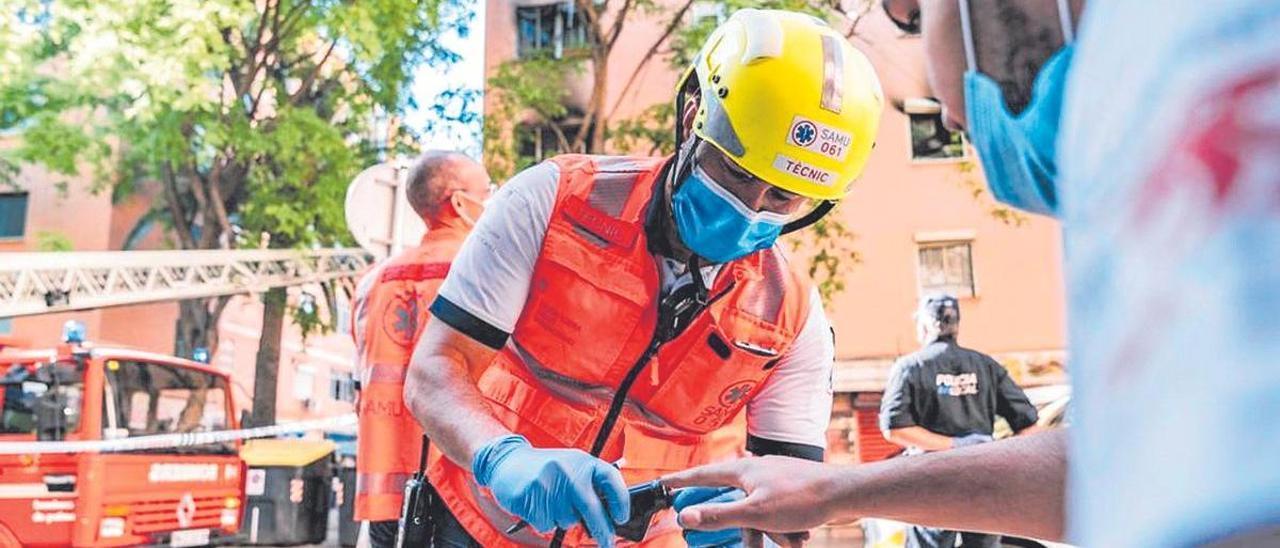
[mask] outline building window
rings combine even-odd
[[[7,335],[12,334],[12,318],[0,318],[0,335]]]
[[[950,131],[944,126],[939,103],[932,99],[915,98],[905,100],[903,110],[908,115],[911,146],[911,159],[918,162],[939,161],[950,161],[964,159],[967,155],[963,133]]]
[[[546,124],[519,124],[515,129],[518,156],[529,159],[535,163],[556,155],[568,152],[561,144],[554,130]],[[575,119],[557,123],[566,140],[572,141],[577,135],[581,127],[581,122]]]
[[[28,202],[28,193],[0,193],[0,239],[20,239],[24,237]]]
[[[970,241],[953,242],[933,242],[920,244],[918,251],[918,266],[919,290],[921,295],[944,293],[960,298],[971,297],[975,295]]]
[[[562,58],[566,50],[584,47],[588,44],[588,25],[586,19],[576,8],[575,4],[571,1],[554,4],[535,6],[517,7],[516,12],[518,39],[517,44],[517,56],[523,58],[548,53],[555,58]]]
[[[516,128],[516,135],[518,155],[530,159],[536,163],[556,154],[561,147],[555,134],[551,129],[541,124],[524,124]]]
[[[292,386],[292,395],[306,407],[313,405],[315,400],[314,395],[315,367],[307,365],[300,365],[294,371]]]
[[[158,363],[140,362],[119,362],[112,360],[107,363],[103,402],[104,412],[103,435],[108,439],[164,434],[210,432],[227,429],[229,415],[228,397],[229,387],[225,378],[212,374]],[[228,441],[207,445],[228,452],[235,452],[234,442]]]
[[[342,371],[330,371],[330,380],[329,393],[332,400],[343,402],[354,402],[356,393],[355,385],[356,381],[353,373]]]

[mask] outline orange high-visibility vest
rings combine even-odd
[[[558,192],[541,251],[534,267],[528,298],[510,340],[476,382],[494,415],[510,430],[526,437],[536,447],[572,447],[590,451],[616,390],[653,342],[659,302],[659,264],[648,248],[643,219],[665,159],[568,155],[553,159],[560,171]],[[809,287],[775,247],[726,264],[710,286],[710,303],[678,337],[666,343],[644,364],[627,396],[627,402],[599,457],[611,463],[624,458],[622,472],[629,485],[652,479],[665,473],[712,461],[726,450],[708,434],[733,419],[764,383],[778,360],[795,340],[807,318]],[[501,510],[488,492],[478,487],[468,467],[455,464],[432,449],[429,479],[456,518],[480,544],[488,547],[547,543],[529,527],[510,537],[503,532],[518,519]],[[657,515],[644,545],[684,545],[670,511]],[[580,525],[569,532],[565,545],[591,544]]]
[[[457,228],[447,227],[430,230],[419,247],[407,250],[379,264],[361,279],[353,305],[353,335],[356,342],[361,389],[358,407],[357,474],[354,515],[357,520],[381,521],[399,519],[404,484],[417,470],[423,432],[404,404],[403,385],[414,344],[425,326],[429,308],[467,232]]]

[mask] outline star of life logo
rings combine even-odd
[[[806,147],[812,144],[816,138],[818,133],[817,129],[813,123],[806,120],[800,120],[793,125],[791,133],[792,139],[798,146]]]
[[[853,137],[851,133],[829,126],[825,125],[801,116],[795,116],[787,134],[786,143],[840,162],[845,160],[853,144]]]

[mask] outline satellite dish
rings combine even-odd
[[[347,190],[344,207],[347,226],[359,245],[379,259],[392,255],[409,246],[416,245],[427,232],[427,227],[409,205],[405,193],[408,164],[402,160],[379,164],[365,169],[352,181]]]

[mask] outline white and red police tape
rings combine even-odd
[[[322,430],[355,426],[357,422],[355,413],[325,418],[281,424],[256,428],[207,432],[153,435],[109,440],[41,441],[21,442],[0,442],[0,455],[59,454],[97,452],[121,452],[194,446],[238,440],[270,437],[316,430]]]

